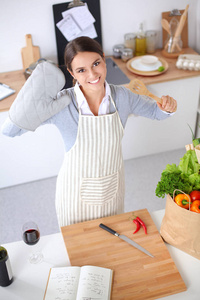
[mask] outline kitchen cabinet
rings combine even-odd
[[[200,71],[178,70],[175,66],[176,59],[164,58],[168,63],[169,67],[167,71],[161,75],[149,77],[139,76],[132,73],[126,68],[126,64],[118,59],[112,59],[127,77],[128,81],[134,78],[139,78],[145,83],[150,91],[160,97],[167,94],[175,98],[178,103],[178,109],[174,116],[164,121],[153,121],[142,117],[132,116],[128,119],[122,144],[124,159],[129,159],[182,148],[187,144],[191,142],[191,133],[188,124],[195,131],[199,103],[200,75]],[[34,133],[30,132],[20,137],[10,138],[4,136],[0,133],[1,156],[0,157],[0,188],[14,185],[50,177],[57,175],[63,159],[64,153],[64,147],[61,136],[57,129],[52,125],[47,125],[37,129]],[[0,81],[11,86],[18,92],[25,82],[25,78],[21,69],[17,71],[4,73],[0,73]],[[14,94],[0,102],[0,127],[8,115],[9,108],[17,95]],[[187,47],[184,52],[193,54],[197,52]],[[159,49],[154,55],[161,56],[161,52]]]

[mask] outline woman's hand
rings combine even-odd
[[[172,113],[176,111],[177,109],[177,101],[171,97],[169,96],[163,96],[161,97],[162,101],[162,104],[161,104],[157,102],[158,107],[162,110],[167,112]]]

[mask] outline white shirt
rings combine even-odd
[[[94,115],[91,111],[86,99],[80,88],[78,83],[76,83],[74,89],[76,94],[77,104],[78,102],[78,107],[80,110],[82,115]],[[105,82],[105,95],[101,103],[99,108],[98,115],[104,115],[109,113],[109,109],[110,101],[109,101],[111,94],[110,88],[107,82]]]

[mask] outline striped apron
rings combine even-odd
[[[96,116],[81,115],[79,109],[79,120],[77,136],[75,143],[71,149],[65,155],[64,160],[57,179],[56,196],[56,209],[59,226],[64,226],[84,221],[113,215],[123,213],[124,209],[124,167],[122,154],[121,141],[123,136],[124,130],[119,117],[117,110],[112,114]],[[115,106],[113,99],[112,104]]]

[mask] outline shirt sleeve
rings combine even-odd
[[[128,116],[132,114],[139,116],[141,116],[152,119],[152,120],[156,119],[157,120],[163,120],[167,118],[171,115],[174,114],[163,112],[165,111],[160,110],[156,103],[156,101],[146,96],[135,94],[125,87],[121,86],[114,86],[114,92],[116,101],[116,105],[122,119],[122,123],[127,120]],[[112,90],[113,92],[113,87]]]
[[[1,130],[2,134],[7,136],[12,137],[19,136],[27,132],[28,131],[20,128],[11,121],[9,117],[7,117],[7,118],[3,124],[1,128]]]

